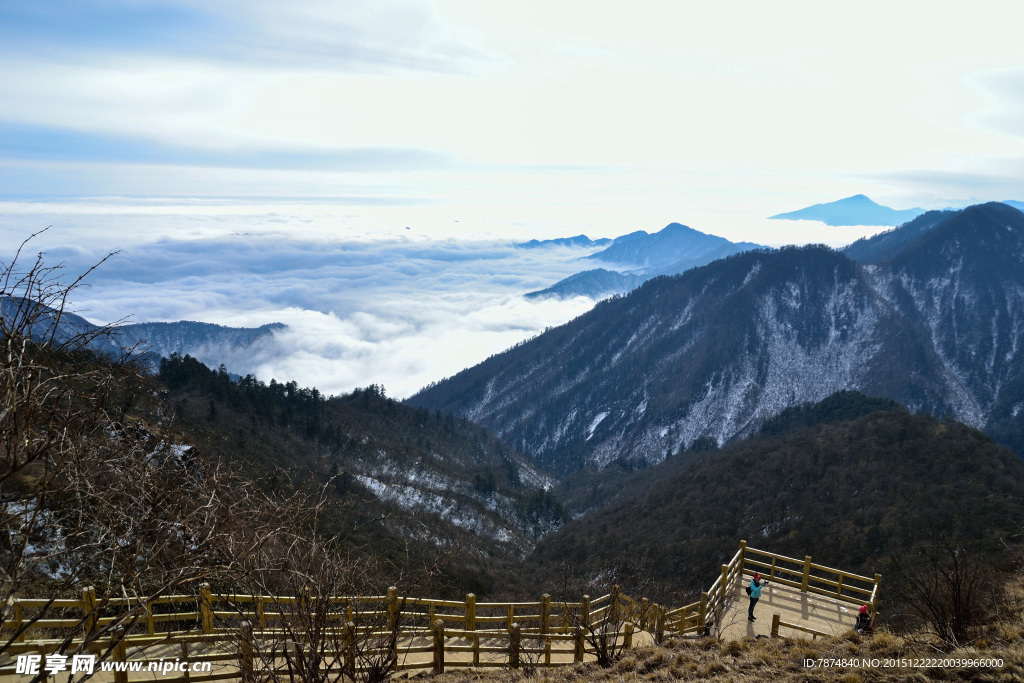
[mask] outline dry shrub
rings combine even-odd
[[[714,637],[703,637],[695,642],[695,646],[699,649],[704,650],[709,650],[717,648],[719,645],[718,639]]]
[[[721,654],[724,656],[728,656],[737,657],[748,650],[748,645],[745,641],[739,640],[725,642],[721,646]]]
[[[619,660],[614,667],[615,671],[621,673],[634,671],[637,667],[637,659],[633,656],[627,656]]]
[[[869,650],[873,656],[899,656],[903,654],[907,651],[907,644],[904,638],[898,636],[887,630],[879,630],[873,636],[871,640]]]
[[[641,673],[647,673],[659,668],[663,668],[669,657],[668,653],[662,649],[657,651],[648,651],[645,653],[649,655],[641,664],[640,669]]]
[[[709,662],[700,668],[699,675],[700,677],[705,678],[710,677],[716,674],[728,671],[727,667],[719,660],[716,659]]]

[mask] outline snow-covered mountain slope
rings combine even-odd
[[[1021,334],[1024,330],[1024,214],[998,203],[958,211],[883,265],[863,265],[823,246],[742,253],[675,277],[653,279],[628,296],[603,302],[587,314],[419,393],[409,403],[458,412],[489,428],[554,471],[568,472],[588,463],[602,466],[615,459],[656,462],[705,435],[722,442],[750,432],[768,417],[791,405],[819,400],[843,388],[891,398],[914,409],[955,416],[972,426],[990,428],[999,409],[1010,415],[1009,432],[1024,411],[1006,396],[1024,386]]]
[[[531,548],[534,540],[560,525],[561,509],[550,492],[555,480],[526,457],[469,420],[403,405],[385,396],[381,387],[374,386],[327,398],[317,390],[298,387],[294,382],[265,384],[250,376],[232,382],[226,373],[210,370],[194,359],[175,355],[162,363],[158,378],[166,385],[184,423],[198,429],[233,435],[231,439],[212,439],[212,446],[225,461],[243,461],[258,471],[315,472],[322,478],[333,478],[337,494],[356,497],[381,514],[383,527],[390,529],[396,538],[411,537],[435,547],[452,547],[464,541],[480,550],[520,555]]]

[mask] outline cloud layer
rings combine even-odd
[[[271,322],[286,322],[288,329],[249,349],[203,349],[206,358],[217,358],[235,372],[314,386],[331,394],[374,383],[383,384],[392,395],[405,397],[429,382],[443,378],[589,309],[592,300],[529,302],[520,295],[555,281],[578,269],[577,259],[589,252],[571,249],[519,250],[507,240],[436,240],[403,236],[367,240],[287,237],[280,234],[245,234],[187,239],[170,237],[128,245],[99,268],[73,299],[75,311],[94,321],[105,322],[131,316],[133,321],[196,320],[236,326],[256,326]],[[104,256],[104,252],[78,244],[63,243],[46,246],[47,260],[63,262],[68,274],[81,273]],[[153,230],[160,218],[149,220]]]

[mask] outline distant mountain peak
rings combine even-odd
[[[917,208],[898,210],[878,204],[865,195],[857,194],[832,202],[817,204],[795,211],[770,216],[769,219],[782,220],[816,220],[833,227],[862,225],[877,226],[875,225],[896,226],[909,221],[924,213],[923,209]]]
[[[533,239],[523,243],[515,243],[514,247],[522,249],[530,249],[554,247],[558,246],[569,247],[589,247],[604,246],[612,243],[612,240],[608,238],[600,238],[592,240],[586,234],[581,234],[576,236],[542,240]]]
[[[526,294],[526,298],[551,297],[564,298],[583,296],[598,299],[632,290],[653,277],[678,274],[690,269],[739,252],[759,248],[760,245],[748,243],[733,243],[724,238],[701,232],[678,222],[672,222],[656,233],[651,234],[641,230],[621,236],[605,249],[584,258],[601,261],[611,267],[585,270],[562,280],[547,288]]]
[[[706,436],[720,444],[753,431],[786,407],[820,399],[843,389],[894,400],[914,410],[953,416],[1024,453],[1024,347],[1019,341],[1024,324],[1024,213],[996,202],[953,212],[931,212],[914,222],[839,252],[821,246],[738,253],[672,277],[652,279],[624,297],[604,301],[585,314],[416,395],[409,403],[455,412],[480,422],[556,471],[567,472],[588,465],[603,467],[615,460],[655,463]]]
[[[680,262],[694,260],[732,243],[725,238],[704,233],[677,222],[672,222],[656,233],[649,234],[644,231],[637,231],[616,239],[612,245],[586,258],[633,268],[656,268]]]

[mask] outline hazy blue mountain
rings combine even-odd
[[[955,212],[951,210],[944,211],[929,211],[898,227],[855,242],[842,249],[844,254],[862,263],[880,263],[895,257],[910,245],[920,238],[923,233],[947,219]]]
[[[612,294],[629,292],[650,278],[641,275],[630,273],[621,273],[604,269],[593,269],[574,274],[545,289],[527,293],[525,298],[538,298],[549,297],[568,298],[574,296],[585,296],[595,299],[600,299]]]
[[[733,243],[723,238],[706,234],[677,223],[672,223],[656,234],[638,231],[616,239],[609,248],[585,258],[632,268],[621,272],[601,268],[583,271],[564,279],[545,289],[528,293],[527,298],[551,296],[562,298],[582,295],[597,299],[631,291],[653,277],[680,273],[730,255],[760,247],[751,243]]]
[[[255,328],[234,328],[208,323],[189,321],[177,322],[161,322],[139,323],[124,325],[117,328],[117,341],[123,346],[128,346],[138,343],[160,356],[169,357],[174,353],[195,356],[204,349],[214,349],[225,346],[240,347],[247,347],[277,331],[287,329],[283,323],[271,323]]]
[[[897,210],[877,204],[864,195],[860,194],[828,203],[818,204],[795,211],[771,216],[770,219],[805,220],[816,220],[831,226],[883,225],[888,226],[899,225],[911,220],[924,213],[923,209],[917,208]]]
[[[139,362],[156,370],[160,357],[169,357],[173,354],[192,355],[215,367],[220,364],[219,352],[227,348],[246,348],[287,327],[281,323],[272,323],[255,328],[236,328],[192,321],[135,323],[112,327],[109,333],[101,333],[100,327],[71,312],[63,312],[54,328],[53,321],[57,311],[29,300],[4,296],[0,298],[0,314],[9,322],[32,313],[36,319],[33,329],[33,336],[40,339],[46,334],[59,344],[79,335],[93,336],[87,346],[105,355],[118,356],[130,350]]]
[[[1024,213],[995,202],[952,213],[885,263],[867,266],[824,246],[743,252],[676,276],[655,278],[625,297],[606,300],[584,315],[426,389],[408,400],[415,405],[454,411],[492,429],[519,450],[533,454],[551,470],[564,473],[590,463],[600,468],[615,460],[655,463],[705,437],[721,443],[756,431],[764,420],[793,405],[820,400],[844,388],[895,400],[913,410],[957,418],[1024,452],[1024,270]]]
[[[1001,202],[1019,210],[1024,211],[1024,202],[1013,200],[1005,200]]]
[[[612,243],[612,240],[608,238],[600,238],[592,241],[588,236],[582,234],[574,237],[558,238],[543,241],[534,239],[524,243],[516,243],[514,247],[528,249],[558,246],[583,247],[597,247]]]
[[[586,258],[616,265],[637,268],[649,268],[670,267],[678,263],[698,260],[710,254],[717,253],[723,256],[723,248],[737,247],[741,250],[755,248],[759,246],[747,243],[734,244],[724,238],[704,233],[678,223],[671,223],[659,232],[651,234],[639,231],[616,239],[611,246]]]
[[[37,340],[51,341],[60,344],[78,335],[89,334],[97,327],[80,316],[69,313],[64,313],[58,317],[56,310],[30,299],[3,295],[0,299],[0,315],[9,329],[31,322],[30,336]]]

